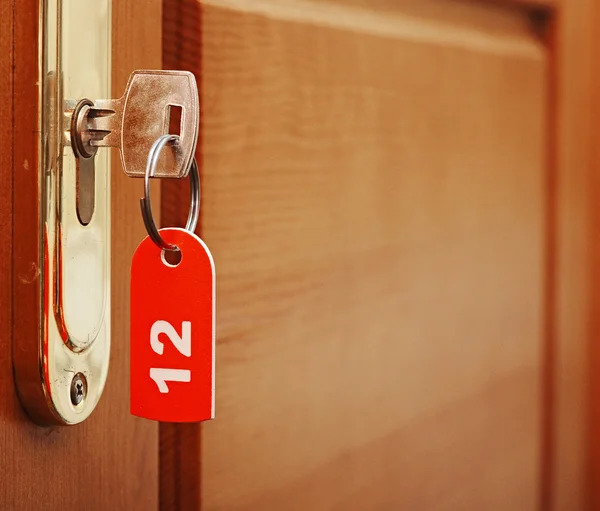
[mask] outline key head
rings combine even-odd
[[[144,177],[149,150],[159,136],[169,133],[178,134],[180,138],[179,143],[165,148],[156,169],[155,177],[168,178],[181,178],[187,175],[195,151],[199,126],[199,106],[198,91],[194,75],[186,71],[174,71],[138,70],[131,75],[124,95],[121,99],[123,108],[120,138],[121,155],[124,172],[131,177]]]

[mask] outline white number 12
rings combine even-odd
[[[162,355],[164,352],[164,344],[160,341],[159,336],[162,332],[167,335],[169,339],[180,353],[187,357],[191,357],[191,322],[187,321],[182,322],[182,333],[180,337],[176,330],[169,322],[162,320],[158,320],[151,326],[150,341],[151,347],[157,354]],[[191,371],[184,369],[150,368],[150,378],[155,381],[161,393],[169,393],[167,382],[191,382]]]

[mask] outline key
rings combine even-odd
[[[197,85],[193,74],[185,71],[139,70],[132,73],[123,96],[118,99],[81,100],[74,110],[71,122],[71,140],[75,151],[86,159],[93,156],[99,147],[119,147],[124,173],[130,177],[143,177],[150,148],[159,136],[169,133],[180,135],[179,143],[172,145],[171,150],[165,150],[157,167],[155,177],[166,178],[181,178],[187,176],[194,153],[198,136],[199,116],[199,105]]]

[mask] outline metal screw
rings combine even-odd
[[[70,395],[72,404],[75,406],[79,405],[84,399],[86,397],[87,389],[87,383],[83,374],[78,372],[73,378],[71,384]]]

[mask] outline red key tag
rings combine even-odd
[[[139,417],[166,422],[196,422],[214,418],[215,315],[215,272],[212,256],[203,241],[195,234],[179,228],[160,229],[160,234],[166,242],[178,246],[181,252],[181,260],[175,267],[164,260],[162,251],[148,236],[143,240],[134,254],[131,273],[130,404],[131,413]]]

